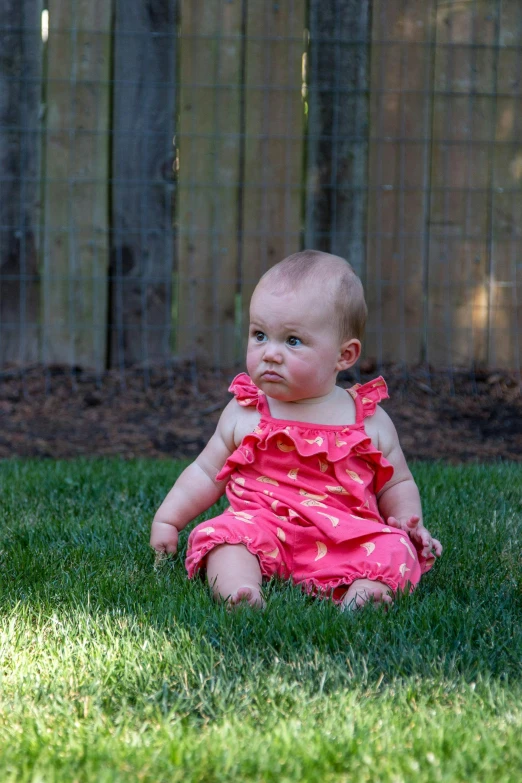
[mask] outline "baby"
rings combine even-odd
[[[230,388],[234,396],[222,413],[215,432],[201,454],[180,476],[154,516],[150,544],[158,553],[175,553],[179,531],[226,493],[230,506],[220,515],[197,525],[189,536],[186,566],[190,578],[204,568],[212,592],[232,605],[245,601],[254,606],[263,606],[262,580],[278,574],[314,593],[329,596],[344,609],[360,607],[369,601],[390,604],[397,589],[413,588],[443,550],[423,525],[419,492],[403,455],[393,423],[378,403],[389,395],[382,377],[346,390],[336,385],[337,374],[353,366],[359,358],[367,310],[360,281],[344,258],[309,250],[290,255],[263,275],[252,296],[246,365],[249,373],[236,376]]]

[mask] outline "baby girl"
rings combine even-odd
[[[212,437],[198,458],[182,473],[156,513],[151,530],[151,546],[159,553],[175,553],[179,531],[226,493],[229,505],[223,513],[196,526],[189,536],[186,566],[190,578],[204,568],[212,592],[232,605],[245,601],[254,606],[263,606],[262,581],[275,575],[290,579],[310,592],[330,597],[343,608],[357,608],[369,601],[390,604],[396,591],[413,588],[443,550],[423,525],[419,492],[403,455],[394,425],[378,403],[389,395],[382,377],[346,390],[336,385],[337,374],[357,363],[367,311],[361,282],[345,259],[317,251],[303,251],[286,258],[263,275],[252,296],[246,365],[249,373],[236,376],[229,390],[235,395],[224,410]]]

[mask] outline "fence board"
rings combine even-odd
[[[490,220],[491,224],[491,247],[488,360],[490,366],[520,370],[522,346],[519,339],[522,325],[522,280],[520,274],[522,251],[522,11],[521,3],[510,0],[501,4],[498,32],[499,44],[495,75],[495,86],[498,96],[495,101],[495,143],[494,147]]]
[[[494,102],[494,17],[491,1],[477,0],[471,3],[439,4],[437,10],[432,169],[432,194],[430,217],[430,243],[428,291],[427,359],[436,366],[467,366],[486,363],[489,310],[489,283],[488,279],[490,222],[489,217],[492,180],[491,163]]]
[[[371,67],[369,186],[367,263],[364,277],[369,313],[365,354],[376,357],[379,365],[383,360],[416,364],[423,356],[425,292],[425,261],[427,257],[427,214],[429,206],[430,152],[433,22],[435,0],[418,3],[407,0],[374,0],[373,12]]]
[[[42,65],[41,12],[41,0],[0,0],[0,305],[0,363],[12,362],[24,364],[36,361],[38,357],[39,287],[38,274],[38,239],[39,225],[41,69]]]
[[[370,27],[370,1],[365,0],[310,0],[310,29],[308,95],[308,137],[306,235],[305,246],[340,255],[348,259],[359,274],[363,271],[365,254],[368,140],[368,106]]]
[[[172,293],[174,254],[173,220],[174,216],[174,154],[177,38],[177,2],[170,0],[115,0],[114,74],[112,172],[111,313],[111,365],[166,362],[171,354]]]
[[[110,36],[111,3],[100,0],[52,0],[49,5],[47,108],[45,212],[44,223],[43,358],[46,363],[56,362],[103,370],[106,357],[108,243],[108,200]]]
[[[246,30],[245,106],[246,126],[241,226],[243,231],[241,266],[241,289],[243,334],[248,323],[248,310],[251,294],[259,277],[270,267],[291,253],[298,251],[302,244],[301,229],[302,219],[304,119],[302,66],[306,12],[306,0],[292,0],[288,3],[249,3]]]
[[[242,2],[238,0],[224,3],[207,3],[202,0],[181,0],[180,106],[178,215],[179,235],[179,278],[178,349],[180,353],[203,356],[219,366],[231,366],[235,359],[235,309],[237,270],[237,249],[238,189],[240,158],[240,102]]]

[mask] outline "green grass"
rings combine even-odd
[[[259,614],[245,607],[233,614],[212,603],[203,582],[188,583],[182,566],[187,530],[177,559],[155,571],[147,537],[152,514],[182,466],[168,463],[114,461],[0,462],[2,524],[0,543],[0,781],[318,781],[452,781],[520,781],[522,777],[522,684],[522,580],[521,576],[522,470],[516,465],[469,466],[414,465],[430,528],[445,544],[444,556],[412,596],[402,596],[388,613],[370,607],[358,613],[341,615],[333,605],[311,599],[285,583],[269,585],[267,611]]]

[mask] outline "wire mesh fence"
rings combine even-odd
[[[5,369],[60,365],[90,370],[101,377],[108,368],[168,369],[181,357],[224,369],[241,363],[250,295],[261,273],[284,256],[308,246],[348,257],[365,284],[370,313],[363,356],[380,365],[387,362],[445,368],[499,367],[520,374],[522,231],[522,4],[517,0],[214,0],[0,0],[0,366]]]

